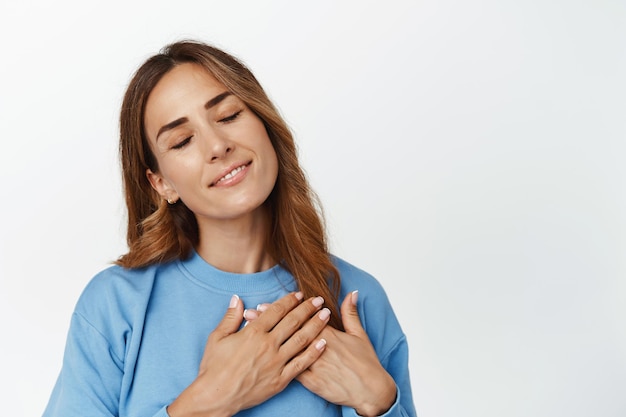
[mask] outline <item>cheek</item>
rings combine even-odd
[[[268,171],[271,172],[272,179],[273,183],[275,183],[278,175],[278,167],[279,167],[277,154],[276,153],[270,143],[268,151]]]
[[[160,162],[161,171],[165,179],[169,182],[176,188],[182,186],[196,176],[201,174],[197,159],[199,158],[189,157],[191,158],[168,158]]]

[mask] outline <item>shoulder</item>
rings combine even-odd
[[[119,297],[133,297],[149,289],[152,285],[158,266],[136,269],[130,269],[115,265],[104,269],[96,274],[88,283],[82,293],[79,302],[95,302],[104,296]]]
[[[86,320],[93,326],[99,329],[104,329],[110,327],[112,323],[126,323],[130,324],[138,319],[142,320],[159,271],[168,264],[134,269],[130,269],[115,265],[104,269],[91,278],[79,297],[74,313]]]
[[[358,290],[360,294],[369,294],[386,297],[384,289],[378,279],[368,272],[341,258],[335,255],[331,255],[334,264],[337,268],[339,272],[341,280],[342,293],[346,293],[356,290]]]
[[[383,355],[393,349],[399,343],[404,341],[405,337],[390,301],[385,290],[377,278],[360,268],[334,255],[333,260],[340,273],[341,283],[340,302],[350,292],[358,290],[358,298],[357,307],[362,324],[375,348],[378,353]]]

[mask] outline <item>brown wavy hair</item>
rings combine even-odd
[[[330,325],[342,329],[338,306],[340,276],[331,259],[328,249],[322,208],[316,195],[311,189],[297,158],[297,150],[292,133],[251,71],[237,58],[219,49],[198,41],[186,40],[168,45],[138,68],[131,80],[124,96],[120,117],[120,155],[126,204],[128,213],[127,243],[130,251],[117,259],[116,264],[129,268],[137,268],[178,259],[186,259],[199,242],[199,233],[195,214],[181,201],[169,205],[151,186],[146,175],[146,170],[159,171],[158,163],[151,149],[145,132],[144,119],[146,103],[150,93],[163,76],[181,63],[192,63],[202,66],[234,95],[240,99],[263,121],[278,159],[278,174],[276,183],[266,203],[271,219],[267,246],[270,254],[294,276],[300,291],[307,297],[322,295],[332,313]]]

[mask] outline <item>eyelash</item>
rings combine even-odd
[[[242,112],[242,110],[238,110],[238,111],[229,116],[226,117],[219,120],[220,123],[228,123],[236,119]]]
[[[241,114],[243,110],[239,110],[237,111],[231,115],[221,119],[217,122],[224,123],[228,123],[233,121]],[[189,136],[178,143],[172,146],[171,149],[181,149],[189,143],[193,136]]]
[[[180,149],[184,147],[184,146],[188,144],[192,137],[193,136],[190,136],[184,139],[180,142],[172,146],[171,149]]]

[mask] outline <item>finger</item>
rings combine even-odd
[[[341,308],[342,322],[346,333],[354,335],[360,335],[364,333],[364,330],[360,321],[357,308],[358,290],[355,290],[347,295],[342,303]]]
[[[243,317],[243,304],[237,295],[232,295],[229,306],[223,318],[209,337],[219,340],[233,333],[237,332],[241,324]]]
[[[302,327],[286,340],[279,350],[280,354],[287,358],[291,358],[309,347],[309,346],[315,339],[320,337],[320,334],[327,324],[329,320],[331,313],[328,308],[324,308],[316,314],[305,323]]]
[[[290,312],[272,329],[271,333],[278,342],[279,345],[283,344],[286,340],[296,333],[306,322],[311,320],[312,317],[322,306],[325,300],[321,297],[315,297],[309,299]],[[258,321],[262,320],[272,309],[271,305],[269,310],[264,313]]]
[[[260,313],[256,310],[252,309],[245,309],[243,313],[243,317],[247,322],[254,320],[259,317]]]
[[[295,357],[287,364],[283,370],[283,375],[290,379],[292,379],[304,372],[319,358],[326,348],[326,341],[324,338],[315,340],[315,343],[311,343],[304,352]]]
[[[262,312],[266,311],[269,308],[270,304],[268,303],[262,303],[257,305],[256,310],[250,309],[248,309],[244,310],[243,316],[246,321],[245,325],[246,325],[250,322],[256,319],[260,316]]]
[[[299,305],[303,297],[302,292],[298,292],[294,293],[290,293],[271,304],[269,306],[263,315],[254,320],[254,324],[256,328],[262,331],[268,332],[274,328],[283,318],[297,306]]]

